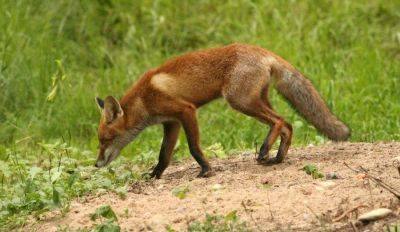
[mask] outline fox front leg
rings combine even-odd
[[[159,155],[159,161],[158,163],[150,175],[150,177],[154,177],[158,179],[162,177],[161,176],[164,171],[168,166],[170,162],[174,148],[178,139],[180,128],[180,124],[177,122],[165,122],[167,123],[163,123],[164,131],[164,136]]]

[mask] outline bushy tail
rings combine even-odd
[[[302,116],[316,127],[318,131],[325,135],[330,139],[336,141],[343,141],[348,139],[350,135],[350,129],[334,115],[331,112],[310,81],[298,72],[282,71],[284,72],[279,72],[276,84],[276,87],[279,93],[283,95]]]

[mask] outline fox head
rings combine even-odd
[[[126,146],[130,142],[129,138],[129,134],[126,127],[124,112],[119,103],[114,97],[108,96],[103,100],[97,97],[96,96],[96,101],[101,111],[102,116],[101,117],[98,129],[99,149],[98,157],[95,166],[97,167],[101,167],[105,166],[115,159],[119,155],[122,148]]]

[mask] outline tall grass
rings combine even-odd
[[[22,141],[34,144],[38,141],[71,136],[73,142],[94,150],[96,145],[96,130],[99,114],[93,99],[96,94],[103,97],[110,94],[119,97],[146,70],[161,64],[170,57],[189,51],[237,42],[256,44],[272,50],[292,63],[310,78],[334,112],[352,127],[352,141],[398,140],[400,123],[400,2],[380,0],[366,1],[255,1],[246,0],[221,2],[212,0],[198,1],[115,1],[109,0],[87,1],[51,1],[1,0],[0,29],[0,140],[3,145]],[[250,148],[256,140],[261,142],[268,128],[252,119],[234,112],[223,101],[217,101],[200,110],[199,114],[203,145],[207,146],[219,142],[228,150]],[[275,109],[289,121],[295,122],[295,143],[300,144],[314,142],[319,139],[314,129],[297,116],[274,91],[271,95]],[[158,126],[144,132],[127,151],[134,154],[158,149],[162,134]],[[54,88],[51,81],[55,76],[57,80],[57,88],[53,99],[49,101],[47,97]],[[65,74],[65,79],[61,80],[61,74]],[[58,60],[63,66],[57,65]]]
[[[237,42],[256,44],[271,50],[285,58],[310,78],[334,112],[352,128],[352,141],[400,140],[400,2],[383,0],[357,1],[346,0],[338,1],[274,1],[243,0],[163,1],[126,1],[109,0],[87,1],[60,0],[56,1],[0,0],[0,231],[24,225],[27,215],[39,213],[59,207],[65,214],[72,198],[92,192],[114,191],[123,195],[131,182],[139,178],[143,168],[155,163],[162,136],[161,128],[156,126],[143,132],[135,142],[123,151],[126,157],[121,157],[106,169],[97,170],[92,167],[95,157],[97,142],[96,129],[100,115],[93,97],[111,95],[120,97],[143,72],[162,63],[170,57],[189,51]],[[201,141],[207,154],[222,156],[228,151],[252,148],[256,140],[259,144],[267,133],[268,127],[231,109],[222,101],[216,101],[199,110]],[[294,144],[318,143],[325,140],[316,133],[315,129],[304,121],[273,90],[271,97],[274,108],[295,126]],[[184,136],[181,135],[177,158],[188,154]]]

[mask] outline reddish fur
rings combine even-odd
[[[189,53],[172,59],[157,68],[146,72],[119,102],[124,114],[108,125],[102,120],[99,127],[99,139],[107,138],[112,141],[116,137],[121,136],[132,128],[158,123],[164,123],[164,139],[160,154],[160,161],[152,174],[159,178],[169,162],[179,131],[179,124],[182,124],[188,139],[190,150],[192,154],[202,167],[201,175],[208,175],[211,169],[202,152],[199,143],[199,132],[196,117],[196,109],[201,106],[217,98],[223,96],[233,108],[253,117],[271,126],[271,130],[264,142],[260,152],[259,160],[263,161],[272,145],[276,140],[281,135],[281,144],[276,158],[266,162],[268,163],[281,162],[284,158],[291,143],[292,129],[289,123],[273,111],[268,100],[268,86],[273,82],[277,82],[278,90],[286,96],[305,117],[311,116],[305,110],[309,102],[293,102],[293,88],[287,80],[297,82],[304,77],[286,61],[271,52],[259,47],[240,44],[233,44],[228,46]],[[330,112],[318,95],[314,88],[308,87],[307,91],[318,98],[309,103],[313,105],[312,109],[321,109],[322,115],[316,114],[319,118],[329,117],[332,123],[338,121]],[[285,80],[285,73],[289,73],[289,79]],[[100,153],[99,158],[104,152],[104,148]],[[323,131],[327,128],[317,127]],[[315,124],[315,120],[308,118]]]

